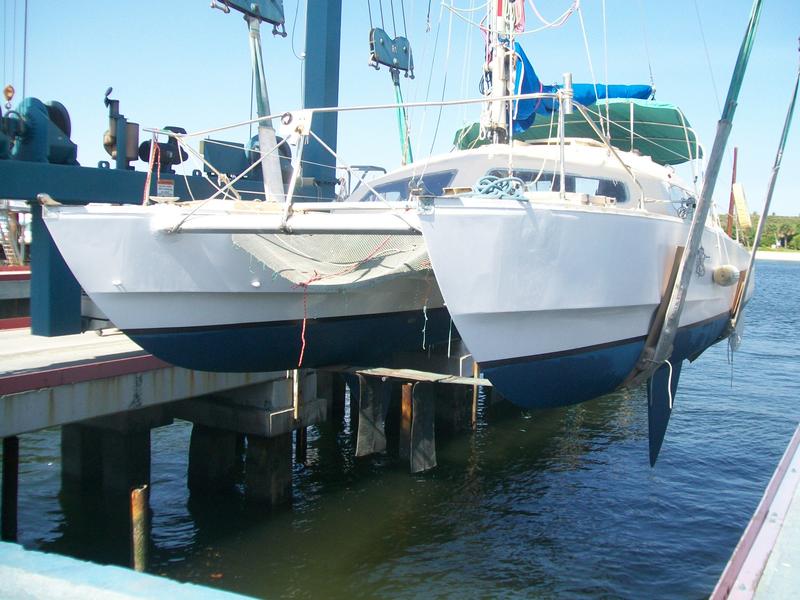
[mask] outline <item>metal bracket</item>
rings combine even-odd
[[[309,110],[298,110],[300,111],[287,112],[283,114],[279,128],[279,132],[281,136],[287,139],[292,136],[296,137],[299,136],[304,137],[309,135],[311,130],[311,125],[313,117],[313,111]]]
[[[392,38],[383,30],[379,28],[373,28],[370,32],[370,65],[377,69],[383,64],[391,69],[405,72],[406,77],[414,79],[414,68],[410,42],[407,38],[400,36]]]

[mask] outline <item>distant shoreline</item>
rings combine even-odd
[[[758,259],[774,261],[781,261],[800,262],[800,252],[796,251],[772,251],[759,249],[757,252],[756,257]]]

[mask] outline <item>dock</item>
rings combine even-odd
[[[193,423],[188,455],[187,485],[191,493],[210,495],[231,492],[241,485],[246,501],[268,508],[291,503],[293,465],[306,461],[307,428],[328,421],[342,423],[349,418],[349,430],[355,438],[354,456],[362,457],[385,452],[391,442],[413,474],[436,468],[436,431],[471,431],[476,425],[478,389],[492,384],[478,376],[477,364],[457,341],[447,347],[397,355],[383,368],[366,368],[355,365],[265,373],[225,373],[193,371],[170,365],[147,353],[117,329],[49,338],[33,336],[27,328],[0,330],[0,436],[3,444],[1,530],[3,542],[16,542],[20,454],[19,435],[53,427],[61,428],[61,486],[100,494],[121,505],[130,505],[132,526],[137,512],[147,514],[148,495],[137,510],[132,499],[150,484],[150,431],[179,419]],[[61,558],[33,552],[27,560],[16,546],[0,545],[0,573],[11,572],[16,580],[45,582]],[[84,573],[83,584],[117,578],[78,564],[59,584],[67,598]],[[137,569],[136,537],[147,551],[150,523],[143,532],[131,533],[132,563]],[[28,571],[13,571],[28,560]],[[396,435],[386,437],[389,420]]]
[[[773,475],[755,512],[723,572],[711,596],[711,600],[735,599],[739,600],[795,597],[800,586],[800,485],[800,427],[799,425]]]
[[[26,550],[15,544],[0,542],[0,594],[5,598],[59,598],[63,600],[84,600],[88,598],[112,598],[120,600],[147,598],[168,597],[174,600],[234,600],[246,598],[245,596],[188,583],[181,583],[164,578],[136,572],[125,568],[108,565],[100,565],[55,554]]]

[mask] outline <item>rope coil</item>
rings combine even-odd
[[[476,185],[474,190],[475,195],[505,199],[524,199],[525,183],[523,180],[517,177],[502,177],[504,178],[488,175],[481,178]]]

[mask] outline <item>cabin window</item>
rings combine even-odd
[[[565,175],[565,191],[569,192],[614,198],[618,204],[625,202],[629,199],[627,186],[624,182],[606,178]],[[531,170],[515,170],[512,175],[519,178],[526,183],[526,192],[536,192],[560,191],[560,174],[551,172],[542,172]],[[508,170],[495,170],[489,171],[488,175],[505,178],[508,174]]]
[[[407,199],[412,188],[422,188],[428,195],[441,196],[445,187],[449,186],[456,174],[455,170],[427,173],[422,176],[409,177],[383,183],[373,186],[375,190],[388,201],[399,201]],[[361,201],[376,201],[381,200],[369,189]]]

